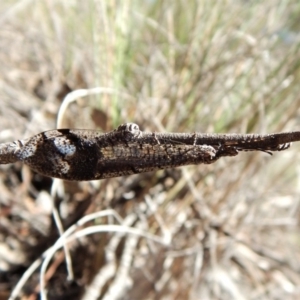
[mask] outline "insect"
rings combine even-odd
[[[76,181],[93,180],[122,176],[193,164],[210,164],[224,156],[235,156],[241,151],[263,151],[270,154],[274,151],[281,151],[289,148],[291,142],[300,141],[300,131],[262,135],[254,134],[216,134],[194,133],[165,133],[145,132],[140,130],[138,125],[134,123],[126,123],[121,125],[116,129],[105,134],[95,130],[67,129],[61,129],[46,131],[24,140],[19,140],[9,143],[0,144],[0,164],[12,163],[21,161],[30,166],[33,170],[46,176]]]

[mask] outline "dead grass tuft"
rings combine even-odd
[[[252,132],[261,133],[298,130],[299,112],[300,43],[298,15],[300,5],[297,0],[285,1],[176,1],[27,1],[5,1],[0,4],[0,108],[1,142],[27,137],[44,130],[55,128],[57,114],[65,96],[74,90],[98,88],[95,93],[78,97],[68,105],[61,116],[60,127],[95,128],[107,131],[124,122],[137,122],[142,129],[151,131]],[[76,227],[68,245],[73,265],[74,281],[69,281],[65,265],[65,252],[59,248],[46,269],[45,278],[49,299],[144,299],[297,299],[300,293],[299,192],[299,146],[295,144],[289,151],[273,155],[245,153],[207,166],[197,166],[95,182],[60,183],[54,193],[52,180],[34,173],[22,165],[0,166],[0,298],[7,299],[24,272],[48,249],[57,243],[59,236],[52,217],[52,201],[54,201],[66,230],[87,214],[113,209],[114,214],[91,220]],[[37,299],[41,287],[39,282],[40,268],[26,280],[18,299]],[[108,225],[121,225],[121,227],[102,227]],[[89,235],[79,238],[80,233]]]

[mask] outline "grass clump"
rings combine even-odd
[[[4,1],[1,5],[0,60],[1,142],[29,136],[54,127],[59,108],[68,93],[80,89],[102,88],[102,92],[76,99],[64,112],[61,127],[94,128],[107,131],[124,122],[135,122],[144,130],[152,131],[265,133],[298,130],[300,58],[299,54],[298,13],[300,5],[297,1],[188,1],[100,1]],[[245,153],[233,158],[223,159],[212,165],[203,165],[90,183],[63,183],[59,192],[52,194],[61,213],[64,228],[71,226],[85,214],[112,208],[120,217],[118,222],[110,217],[99,220],[100,224],[121,224],[159,237],[168,242],[168,247],[152,241],[147,235],[140,237],[107,232],[91,235],[70,244],[76,284],[68,284],[63,252],[51,261],[47,275],[48,300],[61,295],[75,299],[231,299],[295,299],[299,294],[299,229],[298,146],[294,145],[290,150],[270,157],[263,153]],[[59,239],[48,206],[52,182],[20,166],[5,166],[0,168],[0,211],[4,223],[0,227],[0,269],[5,293],[9,294],[21,275],[40,254]],[[31,276],[22,292],[31,295],[39,293],[37,277]],[[12,257],[19,257],[19,261],[5,258],[4,252],[9,245]],[[91,289],[98,297],[91,298]]]

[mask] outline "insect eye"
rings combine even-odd
[[[132,132],[137,131],[139,130],[139,126],[136,124],[130,124],[129,129],[129,131],[134,131]]]

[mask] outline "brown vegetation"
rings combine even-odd
[[[59,127],[90,128],[108,131],[125,122],[135,122],[144,130],[152,131],[265,133],[297,130],[299,126],[300,89],[299,22],[300,5],[297,0],[273,1],[170,1],[31,1],[1,1],[0,8],[0,142],[13,141],[56,127],[56,119],[60,109]],[[7,299],[25,271],[58,240],[57,218],[52,215],[53,200],[65,230],[86,215],[111,209],[106,216],[89,221],[75,230],[76,236],[62,249],[58,249],[46,270],[45,281],[49,299],[257,299],[297,299],[300,294],[299,183],[299,146],[295,144],[288,151],[272,156],[262,153],[240,154],[236,159],[223,159],[212,165],[204,165],[92,182],[61,182],[40,176],[21,164],[0,166],[0,299]],[[18,299],[37,299],[41,289],[39,281],[41,271],[39,267],[25,282]],[[69,280],[65,262],[69,249],[75,280]],[[94,89],[87,97],[79,94],[78,89]],[[65,96],[73,91],[74,101],[66,102]],[[115,233],[118,229],[129,233]]]

